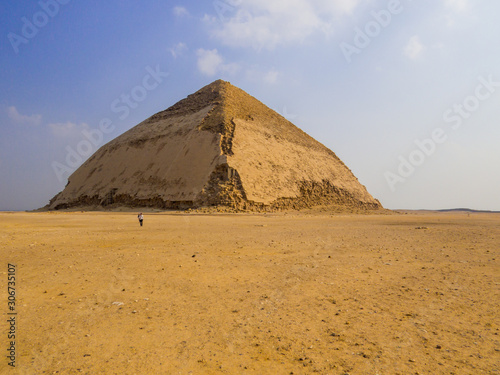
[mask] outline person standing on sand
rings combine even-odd
[[[143,225],[143,214],[141,213],[138,214],[138,218],[141,228]]]

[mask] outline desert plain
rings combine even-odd
[[[0,374],[416,374],[500,374],[499,276],[500,214],[416,212],[365,214],[291,211],[283,213],[213,214],[174,212],[145,212],[144,227],[139,226],[136,212],[88,212],[0,213],[0,275],[2,323],[0,345],[4,354],[8,352],[7,289],[8,264],[16,265],[16,368],[11,368],[5,355],[0,357]]]

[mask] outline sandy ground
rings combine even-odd
[[[0,369],[1,374],[422,374],[500,374],[499,275],[500,214],[441,214],[435,213],[396,215],[261,214],[219,215],[145,214],[145,227],[139,227],[135,213],[0,213],[1,297],[2,327]],[[16,370],[7,366],[7,263],[16,264],[17,311]]]

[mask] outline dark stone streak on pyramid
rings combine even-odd
[[[164,111],[158,113],[103,146],[69,177],[68,185],[49,202],[48,209],[60,209],[98,206],[110,209],[117,206],[140,207],[152,207],[162,209],[194,208],[208,206],[222,206],[237,210],[264,210],[299,209],[317,206],[343,206],[365,209],[377,209],[382,207],[335,154],[284,118],[242,90],[221,79],[210,84]]]

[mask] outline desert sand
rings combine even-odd
[[[17,306],[18,312],[16,368],[11,371],[3,354],[0,360],[1,374],[392,374],[496,374],[500,373],[499,312],[499,270],[500,214],[424,213],[355,215],[318,212],[266,214],[228,214],[145,213],[144,228],[138,225],[137,213],[61,212],[33,213],[0,213],[1,311],[7,312],[7,263],[17,266]],[[2,322],[1,351],[7,353],[7,324]]]

